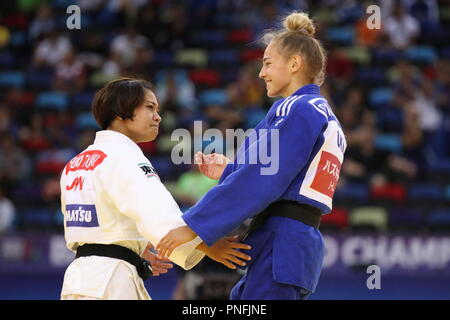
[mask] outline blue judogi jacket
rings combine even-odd
[[[281,200],[292,200],[319,208],[324,215],[332,210],[332,199],[337,182],[346,146],[345,138],[340,125],[327,102],[321,95],[318,85],[309,84],[300,88],[290,96],[276,101],[264,118],[247,138],[238,151],[235,161],[227,165],[218,183],[182,216],[187,225],[195,231],[203,241],[210,245],[236,228],[247,219],[255,216],[272,203]],[[272,254],[279,255],[274,261],[274,277],[281,282],[301,286],[313,291],[317,283],[323,260],[323,241],[319,231],[298,221],[282,217],[270,217],[263,227],[275,234],[272,246],[279,248]],[[261,151],[270,149],[271,162],[261,160]],[[258,239],[257,243],[251,243],[254,252],[265,239]],[[277,272],[275,264],[285,269]],[[299,265],[304,265],[303,270],[299,272]],[[259,156],[259,161],[250,161]],[[252,240],[250,235],[248,241]]]

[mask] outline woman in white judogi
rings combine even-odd
[[[185,225],[178,205],[161,182],[151,163],[143,154],[137,143],[151,141],[157,137],[160,120],[158,103],[149,83],[143,80],[124,78],[109,83],[96,94],[93,103],[93,114],[103,131],[97,132],[94,143],[71,160],[65,167],[61,176],[61,204],[64,217],[64,228],[67,247],[77,253],[77,257],[69,266],[66,271],[60,299],[150,299],[143,282],[143,277],[145,266],[135,262],[142,256],[149,260],[156,271],[164,272],[169,266],[162,261],[157,261],[156,256],[148,250],[155,244],[171,229]],[[241,259],[247,260],[250,258],[236,249],[248,249],[247,245],[236,242],[235,238],[226,237],[209,247],[197,238],[177,248],[169,259],[186,270],[192,268],[204,257],[205,253],[213,259],[231,268],[235,267],[233,263],[241,265],[245,264]]]

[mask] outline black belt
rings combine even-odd
[[[146,260],[141,258],[140,256],[130,249],[118,245],[110,244],[85,244],[78,247],[75,259],[80,257],[91,256],[101,256],[119,259],[123,260],[135,266],[140,277],[144,280],[148,279],[152,274],[151,266],[149,264]]]
[[[269,216],[279,216],[286,217],[297,220],[305,224],[313,227],[318,229],[320,225],[321,214],[322,215],[320,210],[314,207],[304,204],[299,203],[294,201],[283,200],[271,204],[263,211],[259,214],[253,218],[243,238],[244,240],[248,234],[262,227],[262,226]]]

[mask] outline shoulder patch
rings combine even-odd
[[[155,176],[159,178],[159,177],[156,171],[150,163],[139,163],[138,165],[139,167],[148,178],[152,177],[156,177]]]

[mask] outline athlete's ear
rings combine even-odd
[[[293,73],[299,71],[303,64],[303,58],[299,55],[293,55],[292,57],[291,55],[290,64],[291,70]]]

